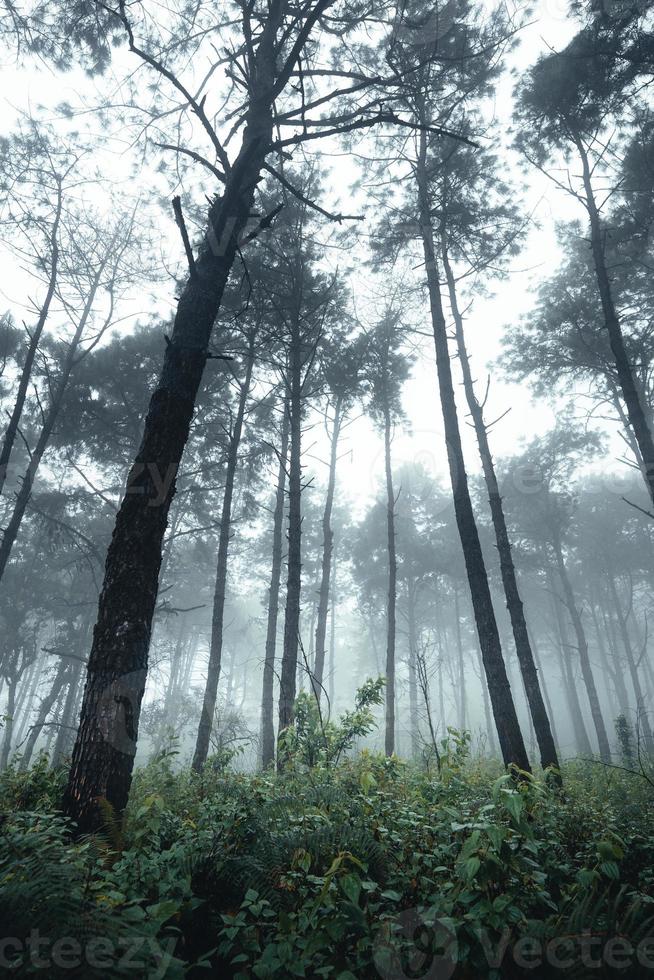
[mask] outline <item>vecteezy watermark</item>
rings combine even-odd
[[[163,980],[173,958],[176,939],[172,937],[162,941],[152,936],[137,936],[131,935],[119,937],[93,936],[82,941],[74,936],[63,936],[55,939],[42,935],[38,929],[32,929],[26,938],[9,937],[0,938],[0,970],[4,976],[27,969],[30,973],[43,971],[44,976],[51,975],[53,971],[78,971],[87,967],[94,970],[118,969],[121,974],[147,975],[152,980]]]
[[[452,918],[438,917],[435,910],[427,908],[408,908],[383,924],[373,954],[373,960],[381,980],[450,980],[460,962],[481,958],[489,969],[498,970],[510,964],[522,971],[547,970],[548,975],[577,968],[600,971],[604,969],[617,970],[625,977],[650,972],[654,978],[654,935],[642,937],[638,942],[632,942],[629,937],[585,930],[578,933],[543,939],[527,935],[516,937],[508,925],[499,935],[482,927],[467,927],[465,947],[471,951],[459,960],[461,948],[457,938],[456,922]],[[477,940],[477,950],[471,950],[470,940]]]

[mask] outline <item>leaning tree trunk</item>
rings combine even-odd
[[[254,338],[250,335],[244,378],[240,385],[238,407],[229,443],[225,477],[225,485],[221,515],[211,632],[211,640],[204,696],[192,767],[197,773],[202,770],[208,754],[214,717],[221,666],[229,542],[231,537],[231,521],[234,486],[246,406],[251,384],[254,355]]]
[[[333,531],[331,523],[336,477],[337,453],[341,424],[342,398],[337,395],[334,406],[334,416],[331,434],[331,446],[328,483],[322,522],[323,540],[323,547],[315,639],[315,661],[312,681],[316,698],[321,698],[325,660],[327,626],[333,546]]]
[[[598,741],[600,756],[603,762],[610,763],[611,756],[609,743],[590,661],[587,641],[580,614],[577,607],[574,594],[565,564],[560,544],[555,542],[554,549],[558,573],[562,585],[565,601],[575,633],[580,660],[582,675],[589,702],[591,714]]]
[[[17,494],[9,522],[5,528],[0,549],[0,580],[2,579],[31,497],[34,480],[49,442],[63,403],[71,374],[75,366],[78,349],[84,333],[103,274],[110,256],[109,250],[93,278],[91,287],[75,331],[62,366],[61,375],[54,389],[48,409],[35,447],[31,454],[29,464],[22,478],[21,487]]]
[[[423,130],[420,135],[420,151],[417,170],[420,221],[435,346],[440,397],[457,525],[463,550],[478,634],[499,741],[505,765],[514,764],[521,770],[529,771],[529,763],[504,662],[486,569],[471,501],[465,467],[453,385],[446,325],[442,306],[438,268],[436,260],[426,168],[426,135]]]
[[[290,356],[289,360],[290,382],[289,410],[290,414],[290,451],[288,509],[288,540],[286,600],[278,714],[278,734],[282,733],[292,722],[296,688],[299,636],[301,585],[301,495],[302,491],[301,478],[302,382],[302,355],[299,316],[293,320]]]
[[[397,563],[395,532],[395,496],[393,482],[391,458],[391,446],[392,430],[389,406],[387,402],[384,407],[384,443],[386,488],[388,579],[387,604],[386,684],[385,745],[385,754],[390,757],[395,749],[395,658],[396,634]]]
[[[272,563],[270,581],[267,626],[262,690],[261,713],[262,764],[264,768],[273,764],[275,755],[274,706],[274,680],[281,573],[283,550],[283,531],[289,434],[289,416],[288,405],[284,402],[277,485],[273,523]]]
[[[16,437],[18,433],[21,418],[32,373],[33,364],[57,285],[59,253],[58,232],[62,209],[62,190],[61,179],[57,177],[57,203],[50,235],[50,272],[46,294],[36,325],[30,337],[25,360],[21,372],[13,408],[10,415],[0,454],[0,496],[2,493],[8,472],[9,463]]]
[[[581,160],[585,199],[590,221],[591,245],[596,276],[604,320],[629,421],[637,442],[642,464],[643,475],[651,498],[654,503],[654,441],[647,417],[646,409],[642,402],[625,347],[620,320],[615,307],[605,256],[605,234],[595,199],[588,155],[581,139],[573,136]]]
[[[455,329],[456,340],[463,377],[465,395],[473,422],[486,485],[499,559],[502,581],[526,697],[539,749],[541,764],[544,769],[550,767],[559,768],[559,761],[548,715],[544,701],[529,638],[522,600],[520,595],[503,505],[488,438],[488,433],[484,419],[482,406],[477,400],[466,346],[463,319],[459,308],[455,280],[449,259],[444,233],[442,239],[442,255]]]
[[[225,176],[225,190],[210,205],[206,232],[192,272],[181,291],[171,339],[167,344],[160,377],[150,402],[141,444],[131,471],[108,552],[77,737],[62,808],[83,833],[99,829],[104,821],[97,800],[104,797],[118,813],[125,808],[130,788],[142,698],[146,682],[151,626],[157,595],[162,546],[168,514],[175,491],[175,478],[188,437],[199,385],[208,355],[209,341],[243,231],[253,211],[255,191],[272,138],[275,91],[275,50],[284,4],[274,3],[254,55],[252,96],[248,105],[242,144],[236,160]]]

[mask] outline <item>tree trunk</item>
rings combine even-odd
[[[278,731],[280,735],[292,722],[295,697],[299,639],[301,584],[301,542],[302,534],[301,495],[302,491],[301,478],[302,384],[302,356],[299,317],[293,319],[290,358],[290,397],[289,401],[290,419],[290,457],[289,480],[288,535],[288,563],[284,634],[278,713]]]
[[[418,755],[419,743],[418,712],[417,669],[416,603],[416,585],[414,579],[410,579],[407,584],[408,626],[408,659],[410,730],[411,746],[411,758],[416,759]]]
[[[196,398],[208,354],[209,341],[241,235],[253,210],[255,188],[272,138],[276,38],[283,13],[283,4],[274,4],[256,50],[253,85],[257,88],[249,103],[241,150],[226,176],[224,193],[210,204],[207,228],[194,270],[181,291],[171,339],[166,347],[161,375],[151,399],[140,447],[128,479],[128,488],[119,509],[107,559],[80,720],[68,785],[63,800],[64,812],[76,822],[80,833],[96,830],[104,823],[96,800],[105,797],[118,813],[124,810],[130,789],[141,704],[146,680],[152,619],[156,601],[163,540],[175,487],[175,478],[188,437]]]
[[[0,772],[4,771],[8,765],[11,750],[16,703],[17,677],[13,676],[6,678],[7,682],[7,703],[5,711],[3,740],[0,752]]]
[[[570,656],[571,646],[561,608],[561,601],[554,587],[554,577],[548,569],[547,577],[556,627],[559,640],[558,645],[559,662],[562,680],[567,700],[574,733],[576,751],[588,757],[592,756],[592,748],[578,694],[576,681],[573,674]]]
[[[598,741],[600,756],[603,762],[610,763],[611,759],[610,748],[588,652],[588,647],[585,633],[563,557],[560,544],[555,542],[554,547],[557,567],[565,598],[565,603],[568,609],[575,633],[580,660],[582,675],[589,701],[592,718]]]
[[[225,485],[221,515],[212,620],[210,649],[203,703],[192,766],[196,772],[201,772],[208,756],[221,667],[229,543],[231,536],[232,506],[235,480],[247,401],[250,389],[254,357],[254,334],[249,337],[244,380],[239,384],[239,397],[236,416],[229,442],[225,476]]]
[[[333,531],[331,525],[331,518],[335,488],[338,443],[341,425],[342,398],[337,395],[334,406],[334,416],[331,434],[331,446],[328,483],[322,522],[323,540],[322,562],[315,636],[315,663],[313,671],[313,684],[316,697],[321,698],[323,680],[326,646],[326,639],[333,545]]]
[[[529,638],[523,605],[519,590],[509,535],[483,413],[483,408],[477,400],[465,340],[463,320],[458,304],[455,280],[449,260],[445,238],[443,233],[442,253],[456,335],[457,346],[463,377],[465,395],[474,426],[486,485],[499,559],[503,586],[529,711],[538,743],[542,768],[552,767],[559,768],[559,762],[548,715],[543,698]]]
[[[268,612],[261,708],[262,764],[265,769],[274,762],[275,750],[274,714],[274,680],[280,586],[283,551],[283,530],[289,433],[289,415],[288,406],[285,401],[283,409],[278,475],[273,524],[272,564],[269,591]]]
[[[463,550],[478,634],[500,745],[505,765],[514,764],[524,771],[529,771],[529,763],[504,663],[485,565],[470,496],[462,449],[452,377],[446,325],[442,307],[426,174],[426,135],[423,130],[420,134],[420,152],[417,170],[420,218],[436,356],[440,396],[457,525]]]
[[[335,659],[336,637],[336,608],[337,596],[336,587],[337,565],[337,553],[336,542],[334,539],[333,544],[333,556],[332,560],[333,564],[331,580],[331,598],[330,603],[331,607],[330,626],[330,649],[328,683],[328,695],[330,714],[333,710],[335,693]]]
[[[30,338],[26,356],[21,372],[14,404],[9,420],[0,452],[0,496],[7,478],[9,464],[20,422],[32,373],[33,364],[55,292],[57,280],[59,255],[58,232],[62,209],[62,190],[61,179],[57,176],[57,199],[55,213],[50,235],[50,272],[46,294],[37,323]]]
[[[50,691],[42,700],[35,723],[32,725],[20,762],[20,770],[28,770],[34,749],[48,716],[58,699],[67,679],[69,671],[69,666],[62,657],[59,665]]]
[[[467,720],[466,715],[467,700],[466,691],[465,665],[461,632],[459,594],[458,588],[454,588],[454,607],[455,631],[457,650],[458,686],[458,716],[457,720],[458,728],[462,731],[466,729]]]
[[[91,314],[93,305],[111,250],[108,250],[95,275],[89,293],[62,366],[61,375],[54,389],[48,409],[35,448],[31,454],[29,464],[24,474],[8,524],[5,528],[0,549],[0,580],[2,579],[31,497],[34,480],[44,454],[47,448],[63,402],[71,373],[76,363],[76,356],[86,325]]]
[[[80,692],[79,687],[81,664],[73,662],[69,669],[69,686],[64,704],[61,722],[58,729],[56,742],[53,751],[50,764],[53,770],[62,765],[72,743],[73,730],[75,718],[75,711]]]
[[[604,252],[605,244],[605,234],[596,203],[592,183],[592,176],[587,153],[580,137],[572,136],[580,154],[586,205],[590,220],[591,242],[595,271],[605,324],[629,421],[635,435],[643,465],[645,482],[651,498],[654,503],[654,442],[648,421],[646,409],[640,398],[631,365],[625,348],[621,325],[614,303]]]
[[[388,566],[386,669],[385,754],[390,757],[395,750],[395,661],[396,625],[397,565],[395,531],[395,498],[393,482],[391,458],[391,447],[392,431],[389,405],[384,406],[384,441],[387,506],[387,544]]]
[[[654,754],[654,744],[651,728],[647,714],[637,665],[626,620],[617,592],[613,576],[610,571],[606,571],[610,590],[627,659],[628,666],[636,700],[637,722],[638,730],[642,729],[643,737],[647,753]]]

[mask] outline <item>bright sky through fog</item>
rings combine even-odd
[[[476,376],[484,388],[488,370],[492,376],[487,418],[494,418],[511,409],[492,434],[494,454],[499,457],[512,453],[520,440],[548,429],[554,418],[551,407],[533,401],[527,389],[505,382],[492,367],[492,360],[499,354],[504,327],[520,318],[531,307],[537,282],[551,273],[559,259],[554,236],[554,221],[572,216],[572,203],[545,178],[533,172],[527,175],[525,206],[539,224],[529,234],[525,248],[513,262],[510,277],[495,287],[495,297],[477,299],[467,317],[468,344]],[[404,401],[407,418],[406,430],[397,432],[394,443],[395,466],[406,460],[419,460],[445,479],[446,463],[436,386],[433,344],[425,337],[417,359],[412,380],[406,386]],[[3,69],[10,88],[4,92],[3,130],[10,129],[17,108],[42,105],[53,108],[62,101],[79,103],[78,94],[91,96],[94,83],[77,70],[62,79],[45,66],[29,70]],[[359,510],[376,491],[383,475],[381,444],[364,417],[352,423],[343,441],[339,481]],[[548,0],[535,6],[529,25],[521,33],[521,43],[510,57],[510,64],[519,72],[531,65],[542,51],[562,48],[578,27],[567,15],[565,0]],[[0,253],[4,274],[0,278],[3,308],[12,308],[20,319],[24,314],[26,296],[35,294],[34,283],[13,268],[9,277],[6,256]],[[495,107],[496,125],[500,133],[506,133],[510,124],[512,79],[507,75],[499,85]],[[101,165],[111,167],[111,178],[125,179],[129,166],[128,155],[110,154]],[[174,309],[173,283],[163,283],[158,292],[161,315]],[[351,173],[351,163],[339,164],[338,157],[329,160],[334,187],[349,183],[340,179],[345,169]],[[468,470],[477,471],[476,452],[471,431],[464,425]],[[310,455],[323,456],[319,426],[306,435]],[[177,256],[180,248],[172,221],[164,230],[170,252]],[[515,158],[507,155],[509,174],[514,173],[517,191],[526,184]],[[118,52],[114,75],[124,66],[134,69],[134,61],[124,49]],[[172,193],[163,180],[162,193]]]

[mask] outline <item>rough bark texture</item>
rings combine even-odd
[[[0,496],[6,481],[10,459],[17,434],[26,398],[34,361],[39,345],[41,336],[46,323],[57,283],[59,255],[58,234],[62,208],[62,191],[61,180],[57,178],[57,197],[56,208],[50,235],[50,272],[46,294],[36,325],[31,335],[24,363],[21,371],[14,404],[9,420],[0,452]]]
[[[210,745],[210,738],[213,724],[221,666],[228,557],[231,534],[232,507],[236,472],[246,407],[251,384],[254,354],[254,339],[251,335],[246,359],[245,375],[239,386],[239,396],[237,410],[229,442],[225,473],[225,485],[221,513],[216,576],[212,616],[211,640],[204,695],[192,767],[197,772],[201,771],[206,761]]]
[[[313,681],[315,696],[320,698],[322,692],[326,647],[326,640],[333,547],[333,533],[331,522],[336,479],[337,453],[341,424],[342,398],[337,396],[334,405],[334,415],[331,434],[331,445],[328,482],[322,521],[323,545],[319,594],[315,635],[315,661],[313,671]]]
[[[423,131],[420,137],[420,155],[417,168],[420,221],[429,292],[431,315],[435,345],[440,398],[444,424],[456,519],[463,550],[478,634],[499,741],[505,764],[514,764],[524,771],[529,770],[529,763],[507,675],[483,556],[470,496],[462,449],[453,385],[445,319],[443,313],[426,174],[426,137]]]
[[[387,507],[387,545],[388,567],[387,616],[386,675],[385,753],[388,757],[395,751],[395,665],[396,629],[397,567],[395,532],[395,498],[392,473],[391,450],[392,429],[389,407],[387,403],[384,412],[384,448]]]
[[[582,675],[589,702],[591,714],[598,741],[600,756],[603,762],[610,763],[611,756],[609,743],[590,661],[587,642],[583,625],[577,606],[560,545],[556,543],[555,548],[556,562],[566,604],[575,633],[580,660]]]
[[[542,768],[552,767],[559,768],[559,761],[547,711],[542,694],[529,638],[522,600],[519,590],[505,515],[481,404],[477,401],[465,339],[463,320],[458,304],[455,280],[448,257],[446,242],[443,238],[442,254],[455,328],[456,341],[463,377],[465,395],[475,430],[488,496],[500,565],[502,581],[526,697],[538,745]]]
[[[272,105],[275,96],[274,47],[285,5],[274,3],[255,55],[255,90],[249,104],[241,149],[226,177],[224,193],[210,204],[205,238],[195,262],[195,275],[189,277],[181,292],[171,339],[166,346],[161,374],[150,402],[141,444],[128,479],[127,490],[120,507],[108,552],[90,658],[79,726],[63,808],[82,832],[92,832],[103,825],[98,799],[105,798],[118,813],[125,808],[130,788],[141,704],[145,686],[152,621],[156,601],[163,540],[170,506],[175,492],[175,479],[188,437],[196,398],[206,361],[209,341],[240,238],[253,209],[255,191],[272,136]]]
[[[637,442],[642,462],[641,468],[651,498],[654,503],[654,442],[647,417],[647,411],[639,393],[638,389],[625,347],[620,320],[615,307],[605,256],[605,235],[595,199],[588,155],[581,139],[573,137],[581,158],[584,189],[590,223],[592,255],[605,324],[621,390],[629,421]]]

